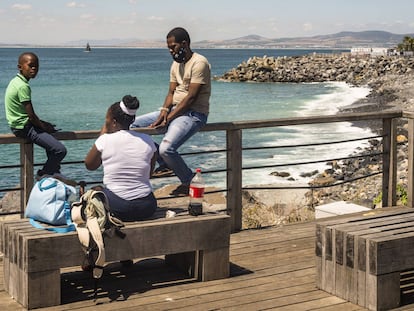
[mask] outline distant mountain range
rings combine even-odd
[[[255,35],[250,35],[230,40],[214,41],[202,41],[192,44],[196,47],[207,48],[293,48],[336,48],[340,49],[344,48],[361,47],[394,47],[403,41],[404,36],[414,37],[414,34],[395,34],[383,31],[373,31],[351,32],[345,31],[334,34],[306,37],[284,38],[277,38],[271,39]]]
[[[414,33],[408,34],[395,34],[384,31],[371,31],[353,32],[346,31],[333,34],[308,37],[280,38],[267,38],[257,35],[249,35],[238,38],[226,40],[208,40],[192,42],[192,47],[197,48],[293,48],[348,49],[355,47],[394,47],[401,43],[405,36],[414,37]],[[152,48],[165,48],[165,40],[116,39],[110,40],[89,40],[90,47],[129,47]],[[76,47],[82,47],[87,45],[85,40],[74,41],[68,42],[61,46]],[[10,46],[1,43],[0,46]]]

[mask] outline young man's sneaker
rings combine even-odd
[[[188,196],[189,194],[189,187],[190,186],[181,184],[169,194],[172,196],[181,197]]]
[[[44,178],[49,177],[51,177],[51,175],[47,174],[42,170],[38,170],[35,177],[36,180],[39,181]]]
[[[60,173],[54,173],[52,176],[52,177],[61,181],[66,184],[71,186],[76,187],[78,183],[74,180],[72,180],[65,176]]]
[[[44,178],[51,177],[59,180],[66,184],[76,187],[79,184],[74,180],[72,180],[65,176],[60,173],[54,173],[53,175],[47,174],[42,170],[38,170],[35,178],[38,182],[39,181]]]
[[[153,178],[169,177],[174,175],[174,171],[169,168],[165,166],[161,166],[156,169],[155,170],[152,175]]]

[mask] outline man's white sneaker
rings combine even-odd
[[[65,183],[66,184],[70,185],[74,187],[75,187],[79,184],[74,180],[72,180],[65,176],[60,173],[54,173],[51,177],[55,178]]]

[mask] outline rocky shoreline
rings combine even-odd
[[[338,81],[345,82],[353,86],[368,86],[371,90],[369,95],[351,105],[342,108],[338,113],[380,111],[389,109],[414,110],[414,58],[391,56],[384,57],[354,56],[348,53],[340,54],[313,54],[295,57],[253,57],[230,70],[220,77],[214,77],[218,80],[233,82],[288,82],[293,83]],[[381,174],[375,175],[381,168],[381,156],[371,156],[363,158],[328,163],[332,166],[323,172],[318,172],[310,183],[312,185],[326,185],[357,178],[363,176],[375,174],[371,177],[332,187],[306,192],[306,205],[311,209],[317,205],[329,203],[333,201],[348,201],[374,209],[381,193]],[[405,125],[401,124],[398,140],[399,147],[398,154],[398,176],[401,190],[406,187],[408,162],[407,157],[407,130]],[[363,154],[374,151],[381,151],[381,143],[374,138],[368,147],[363,150],[356,150],[352,156]],[[371,128],[374,132],[379,133],[380,129],[376,122],[369,123],[359,123],[355,126]]]
[[[414,58],[394,56],[381,56],[375,57],[365,56],[354,56],[349,53],[333,54],[320,54],[315,53],[307,55],[288,57],[270,57],[266,56],[260,57],[252,57],[225,73],[219,77],[214,77],[214,79],[234,82],[292,82],[296,83],[305,82],[316,82],[343,81],[355,86],[368,85],[372,85],[377,82],[379,78],[392,75],[403,75],[413,73],[414,65]]]

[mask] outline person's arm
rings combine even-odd
[[[102,163],[101,152],[98,151],[95,144],[94,144],[88,153],[84,161],[85,165],[85,167],[89,170],[95,170],[99,168]]]
[[[160,114],[157,120],[149,126],[154,128],[166,126],[167,124],[167,117],[171,108],[173,104],[173,96],[178,83],[175,82],[170,82],[168,92],[165,98],[164,103],[161,109]]]
[[[34,109],[31,101],[21,103],[24,105],[26,113],[28,114],[29,119],[30,123],[34,125],[34,126],[42,129],[48,133],[52,133],[56,132],[55,127],[54,125],[48,122],[40,120],[34,111]]]
[[[198,95],[201,89],[202,84],[196,83],[190,83],[188,93],[183,99],[176,107],[173,111],[162,110],[159,117],[156,122],[155,122],[150,126],[155,128],[160,127],[167,126],[170,121],[181,115],[189,109]],[[162,109],[165,108],[169,109],[171,107],[174,91],[177,85],[176,83],[171,82],[170,85],[169,91],[166,98]]]
[[[102,163],[102,154],[97,148],[95,142],[94,144],[88,153],[84,160],[85,166],[88,170],[95,170],[99,168]],[[102,135],[106,133],[109,133],[105,122],[104,125],[101,129],[100,135]]]
[[[202,84],[196,83],[190,83],[187,96],[184,97],[182,101],[178,104],[176,108],[167,115],[166,122],[167,124],[172,120],[177,117],[181,115],[188,110],[196,99],[197,98],[202,86]]]

